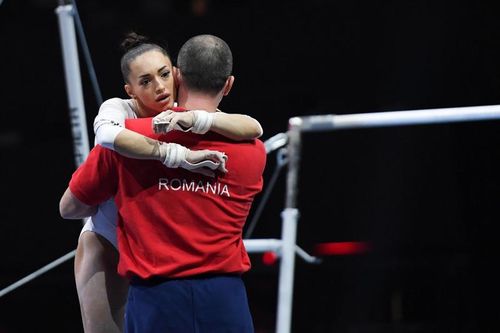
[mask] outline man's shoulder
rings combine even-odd
[[[223,145],[228,145],[226,146],[234,147],[234,149],[246,149],[242,147],[245,147],[247,149],[255,151],[259,151],[265,154],[265,146],[262,140],[258,139],[241,140],[241,141],[230,139],[219,134],[213,133],[213,135],[207,137],[207,139],[217,142],[219,142]]]
[[[96,158],[98,157],[101,158],[104,156],[108,158],[111,157],[117,153],[110,149],[104,147],[99,144],[98,144],[93,147],[92,148],[89,152],[87,159]]]
[[[253,149],[254,153],[264,155],[264,156],[267,155],[266,152],[265,146],[263,141],[259,139],[251,139],[253,140],[249,140],[248,142],[251,146]]]
[[[126,119],[125,122],[125,127],[130,130],[155,139],[158,139],[160,135],[153,132],[152,123],[152,118],[148,117],[149,118],[144,118]]]
[[[256,166],[260,164],[265,165],[267,156],[264,143],[259,139],[251,139],[253,140],[237,141],[233,141],[224,145],[220,147],[220,150],[226,152],[233,160],[236,159],[241,163],[247,166],[255,165]]]

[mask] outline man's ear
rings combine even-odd
[[[179,86],[177,76],[178,69],[174,66],[172,66],[172,70],[171,74],[173,79],[174,86],[173,88],[172,95],[175,102],[177,101]]]
[[[234,83],[235,77],[231,75],[227,79],[223,89],[223,96],[227,96],[229,93]]]
[[[124,87],[125,90],[128,96],[132,97],[130,98],[135,98],[135,93],[134,95],[132,87],[128,84],[125,84]]]
[[[174,82],[177,89],[178,89],[182,81],[182,76],[180,71],[177,67],[173,66]]]

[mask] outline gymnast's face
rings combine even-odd
[[[138,117],[149,117],[154,116],[162,111],[172,107],[175,99],[175,91],[173,67],[170,59],[162,53],[156,50],[152,50],[142,54],[137,57],[129,64],[130,74],[128,78],[128,82],[125,86],[125,90],[129,96],[136,100],[138,109]]]

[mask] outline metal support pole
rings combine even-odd
[[[299,215],[299,211],[296,207],[297,195],[297,183],[300,158],[301,136],[300,127],[301,123],[299,119],[293,117],[290,121],[290,128],[288,134],[289,139],[288,150],[288,167],[286,197],[286,206],[282,214],[282,255],[280,265],[277,318],[276,333],[289,333],[291,329],[292,310],[295,256],[297,223]]]
[[[294,271],[295,259],[296,235],[298,216],[299,214],[297,209],[291,208],[285,208],[282,214],[283,225],[282,226],[282,254],[280,264],[278,299],[277,322],[277,333],[289,333],[291,329],[292,310],[293,298]]]
[[[289,120],[288,143],[287,149],[288,157],[288,167],[286,189],[286,195],[285,208],[295,208],[297,199],[298,188],[297,183],[300,164],[301,142],[301,133],[302,119],[296,117]]]
[[[58,17],[59,28],[61,40],[65,75],[72,131],[76,166],[79,166],[87,157],[89,150],[89,143],[86,118],[81,80],[78,52],[73,15],[73,7],[70,5],[63,5],[57,7],[55,11]]]

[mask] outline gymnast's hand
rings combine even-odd
[[[194,169],[189,169],[193,172],[197,172],[207,175],[214,176],[214,172],[211,170],[218,170],[224,173],[227,173],[226,165],[227,157],[224,153],[218,151],[210,150],[204,149],[206,150],[188,150],[186,158],[187,163],[189,163],[194,166],[199,166]]]
[[[177,130],[186,132],[191,131],[197,134],[204,134],[209,131],[213,123],[214,118],[214,114],[203,110],[195,110],[180,112],[176,112],[170,110],[162,112],[153,118],[152,123],[154,133],[166,133],[173,130]]]
[[[213,177],[215,176],[215,170],[218,170],[226,174],[227,170],[225,164],[227,160],[227,156],[222,152],[211,150],[191,150],[181,145],[174,143],[168,143],[158,142],[158,146],[160,154],[160,161],[166,166],[170,168],[176,168],[180,167],[190,171]]]

